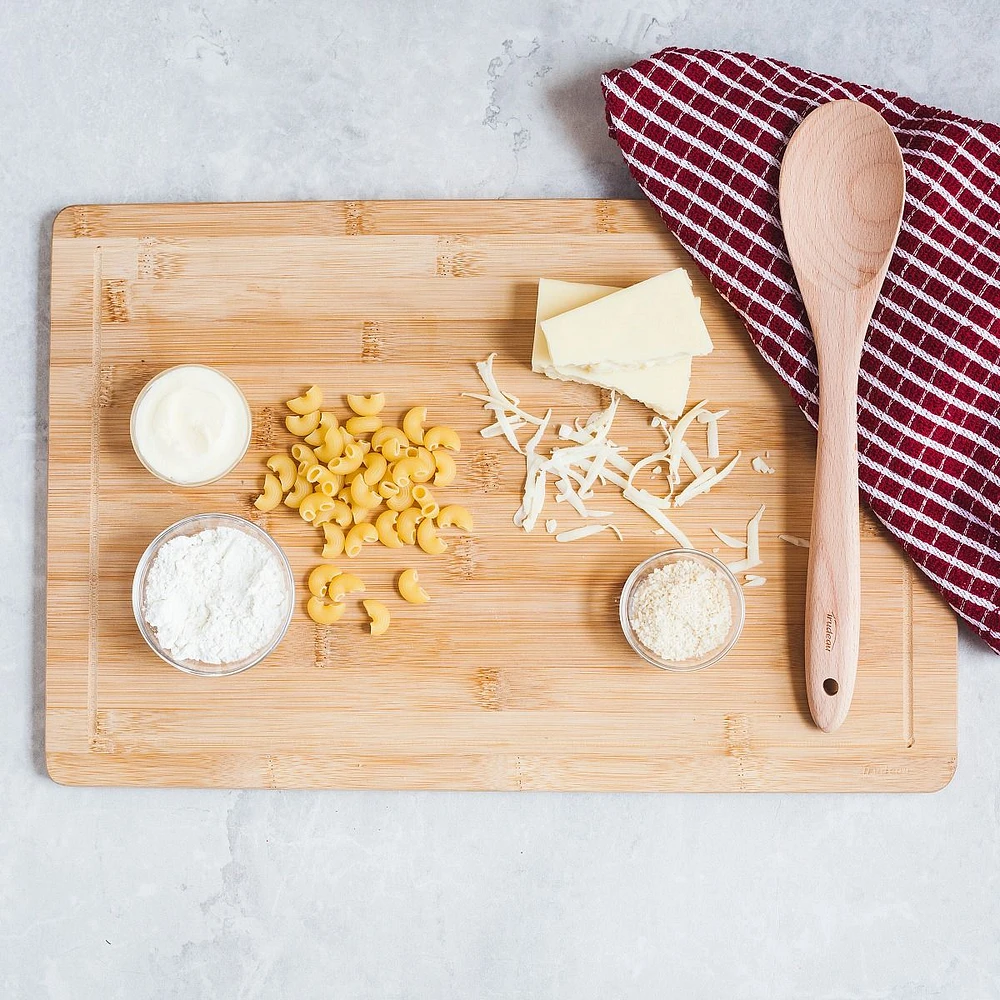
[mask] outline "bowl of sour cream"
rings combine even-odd
[[[244,457],[250,442],[252,422],[250,408],[241,390],[228,376],[211,367],[191,364],[173,367],[156,374],[141,390],[132,409],[130,431],[133,448],[142,465],[157,478],[177,486],[202,486],[216,481],[230,472]]]

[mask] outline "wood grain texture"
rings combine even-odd
[[[905,175],[901,151],[892,130],[878,112],[855,100],[830,101],[808,114],[789,141],[781,166],[779,189],[781,219],[790,259],[807,311],[816,347],[820,388],[818,435],[805,622],[807,696],[812,717],[824,732],[835,732],[843,723],[851,705],[859,657],[861,602],[861,581],[858,507],[858,383],[864,340],[899,234],[905,193]]]
[[[46,742],[49,773],[62,783],[211,786],[620,790],[933,790],[947,783],[955,767],[956,624],[865,510],[861,512],[862,587],[861,664],[851,717],[833,737],[810,722],[804,684],[803,623],[807,552],[777,540],[778,533],[809,534],[815,435],[752,347],[739,322],[642,202],[541,201],[73,207],[56,218],[53,247]],[[769,454],[776,475],[758,476],[743,462],[727,485],[678,512],[678,520],[702,548],[715,546],[710,526],[739,533],[762,501],[763,587],[747,591],[748,622],[737,649],[713,669],[690,675],[659,672],[632,655],[618,629],[616,596],[631,567],[664,544],[645,517],[608,490],[625,543],[608,536],[560,546],[540,530],[525,536],[512,526],[524,464],[502,441],[481,439],[483,412],[459,392],[480,389],[473,362],[496,349],[498,378],[531,409],[552,405],[559,420],[589,413],[601,402],[598,389],[547,380],[529,370],[536,277],[625,285],[678,265],[689,266],[717,352],[695,366],[691,397],[733,408],[721,432],[723,453]],[[390,416],[425,401],[434,420],[460,428],[459,481],[447,494],[475,510],[478,531],[438,558],[407,552],[435,602],[414,608],[391,596],[394,575],[404,564],[395,550],[366,551],[356,564],[373,597],[385,597],[395,617],[388,635],[371,641],[360,605],[330,630],[314,626],[300,609],[281,648],[264,664],[236,677],[203,680],[172,669],[146,649],[132,618],[129,588],[138,556],[157,531],[191,512],[218,510],[253,517],[285,547],[300,582],[318,559],[315,532],[287,510],[261,516],[251,506],[266,455],[287,443],[281,402],[316,380],[334,400],[349,392],[386,391]],[[252,449],[234,473],[214,486],[186,490],[167,487],[146,474],[129,447],[128,416],[141,385],[164,366],[195,360],[220,366],[244,388],[255,418]],[[660,443],[643,407],[625,402],[614,435],[639,453]]]

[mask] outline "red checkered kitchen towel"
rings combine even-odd
[[[818,105],[840,97],[860,100],[879,111],[895,131],[907,170],[907,195],[901,232],[863,351],[859,396],[859,453],[861,489],[874,512],[955,610],[996,651],[1000,652],[1000,195],[1000,127],[963,118],[886,91],[873,89],[747,54],[670,47],[630,67],[609,72],[602,79],[609,126],[633,176],[674,235],[698,263],[719,293],[740,313],[758,350],[787,384],[806,417],[816,424],[817,370],[811,335],[786,251],[778,215],[779,164],[786,143],[802,118]]]

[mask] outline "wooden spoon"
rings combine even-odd
[[[808,315],[816,347],[819,375],[819,425],[805,617],[805,659],[808,702],[813,719],[824,732],[835,731],[847,717],[853,693],[859,653],[860,619],[860,554],[857,440],[857,401],[860,360],[865,335],[897,240],[904,201],[904,165],[895,135],[882,117],[867,105],[840,99],[821,106],[805,117],[787,145],[780,171],[779,192],[780,213],[790,258]]]

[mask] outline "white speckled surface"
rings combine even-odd
[[[823,5],[800,0],[651,0],[639,6],[601,0],[492,2],[89,2],[7,0],[0,24],[0,347],[6,368],[0,405],[6,485],[0,494],[0,998],[59,998],[518,997],[839,998],[893,1000],[1000,997],[1000,662],[963,634],[960,673],[960,765],[949,788],[929,797],[229,793],[64,789],[45,778],[41,761],[43,594],[47,232],[55,211],[71,202],[412,197],[629,196],[635,192],[604,128],[597,73],[670,43],[745,48],[885,86],[973,115],[1000,118],[1000,9],[993,0],[855,0]]]

